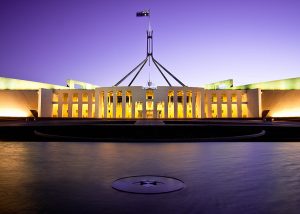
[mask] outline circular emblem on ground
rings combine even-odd
[[[112,183],[112,187],[117,190],[130,193],[145,194],[154,194],[167,193],[177,191],[183,189],[185,186],[184,182],[178,179],[170,177],[163,176],[147,175],[142,175],[140,176],[134,176],[121,178],[116,180]]]

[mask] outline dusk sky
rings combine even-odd
[[[67,79],[74,79],[91,83],[102,86],[112,86],[146,57],[146,40],[147,18],[139,18],[135,16],[136,12],[145,9],[151,9],[151,24],[154,31],[154,57],[170,71],[188,86],[201,86],[207,83],[233,78],[236,85],[278,79],[296,77],[300,77],[300,0],[294,0],[153,0],[10,0],[0,0],[0,76],[64,85]],[[166,85],[153,64],[147,65],[142,74],[133,85],[145,85],[150,71],[151,78],[155,85]]]

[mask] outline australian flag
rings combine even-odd
[[[136,13],[136,16],[139,17],[150,16],[150,10],[142,10],[144,11],[140,11]]]

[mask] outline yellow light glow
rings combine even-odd
[[[300,117],[300,109],[298,108],[296,109],[287,109],[280,111],[272,113],[271,114],[272,117]]]
[[[31,116],[31,113],[28,111],[20,109],[8,108],[10,109],[6,108],[0,108],[0,117],[26,117]]]

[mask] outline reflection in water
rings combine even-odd
[[[31,192],[27,190],[26,182],[28,184],[32,179],[32,173],[31,164],[27,164],[28,153],[29,154],[27,145],[23,143],[10,143],[0,142],[0,206],[0,214],[2,210],[9,213],[20,212],[24,211],[28,206],[35,207],[34,201],[31,197]],[[8,207],[6,203],[10,203]]]
[[[59,212],[78,213],[134,213],[208,213],[298,213],[300,206],[300,143],[294,143],[101,143],[25,142],[0,142],[0,213],[9,213],[13,212],[22,213],[55,213]],[[112,182],[118,178],[135,175],[158,175],[174,177],[184,181],[187,187],[179,192],[155,195],[138,195],[119,192],[111,188]]]

